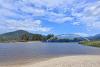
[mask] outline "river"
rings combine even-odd
[[[92,47],[88,46],[84,46],[77,43],[49,43],[35,42],[31,42],[27,43],[21,42],[23,43],[0,43],[0,62],[1,66],[3,63],[4,65],[7,64],[14,64],[18,63],[20,64],[30,62],[32,62],[30,61],[34,62],[42,60],[47,60],[49,58],[59,57],[61,56],[65,56],[69,55],[67,56],[76,55],[100,55],[100,48]]]

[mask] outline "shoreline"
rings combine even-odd
[[[0,42],[1,43],[41,43],[43,41],[31,41],[23,42],[17,41],[19,42],[15,41],[17,42]]]
[[[21,65],[17,64],[19,65],[14,65],[0,66],[1,67],[100,67],[100,55],[78,55],[76,56],[67,56],[61,57],[53,58],[46,60],[34,63],[34,62]]]

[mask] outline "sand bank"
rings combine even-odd
[[[31,63],[26,65],[22,65],[8,66],[0,66],[1,67],[100,67],[100,56],[94,55],[88,55],[86,56],[68,56],[56,58],[51,59],[46,61],[42,61],[34,64],[35,63]]]

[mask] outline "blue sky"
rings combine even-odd
[[[20,30],[24,30],[35,33],[50,34],[48,33],[57,34],[68,34],[72,33],[79,34],[84,36],[93,35],[99,33],[100,33],[100,0],[0,0],[0,33],[3,33],[11,31]]]

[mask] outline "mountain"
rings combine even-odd
[[[87,37],[91,40],[100,40],[100,34],[96,34],[95,36]]]
[[[78,35],[74,34],[64,34],[58,35],[54,36],[56,35],[52,35],[44,36],[46,35],[36,34],[30,33],[26,31],[22,30],[19,30],[15,31],[2,34],[0,34],[0,42],[10,42],[23,41],[48,41],[61,42],[75,42],[89,40],[100,40],[100,34],[94,35],[96,36],[86,37],[82,37]],[[52,38],[52,36],[53,36],[53,37]],[[49,37],[49,38],[48,39],[48,37]]]
[[[31,40],[33,35],[33,34],[23,30],[19,30],[15,31],[6,33],[0,35],[0,41],[4,41],[2,40],[7,41],[16,41],[17,39],[17,41],[21,40],[21,37],[25,35],[27,35]]]

